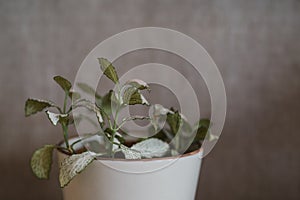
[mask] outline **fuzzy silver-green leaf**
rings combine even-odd
[[[36,177],[40,179],[49,179],[50,170],[51,170],[52,159],[53,149],[56,147],[53,145],[45,145],[45,146],[35,151],[32,156],[31,161],[31,168]]]
[[[159,157],[163,157],[169,150],[169,144],[166,143],[161,140],[155,138],[151,138],[146,140],[145,140],[136,144],[131,147],[131,149],[140,152],[143,157],[148,158]]]
[[[60,171],[59,176],[60,186],[63,187],[67,186],[70,181],[78,174],[82,172],[88,165],[92,163],[92,161],[96,158],[89,152],[85,152],[80,154],[75,154],[68,157],[64,159],[60,166]]]
[[[140,152],[136,150],[129,148],[126,146],[121,144],[120,147],[121,150],[125,156],[126,159],[141,159],[142,156]]]

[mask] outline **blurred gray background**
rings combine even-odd
[[[47,1],[29,0],[0,0],[0,87],[1,91],[0,106],[0,199],[31,199],[58,200],[62,199],[57,177],[58,170],[55,163],[50,181],[39,181],[30,173],[29,160],[33,150],[44,144],[58,142],[61,138],[61,130],[50,125],[43,114],[28,118],[24,118],[24,102],[29,97],[43,98],[61,102],[62,93],[52,80],[53,76],[59,74],[73,80],[80,64],[92,48],[103,40],[112,35],[131,28],[150,26],[166,27],[180,31],[194,38],[204,46],[217,64],[223,77],[227,93],[228,109],[226,123],[221,137],[214,149],[205,159],[201,173],[197,198],[206,200],[221,199],[273,199],[300,199],[300,102],[300,0],[294,0],[255,0],[251,1],[217,0],[198,1],[194,0],[169,0],[163,1],[153,0],[149,1],[143,0],[104,1],[90,0],[51,0]],[[137,60],[123,58],[125,62],[116,62],[117,67],[124,63],[128,66]],[[152,56],[166,61],[167,56]],[[186,68],[182,68],[183,74],[191,74]],[[191,75],[191,79],[197,86],[197,81]],[[170,59],[176,65],[176,59]],[[207,115],[210,109],[204,109]],[[134,57],[139,60],[137,53]]]

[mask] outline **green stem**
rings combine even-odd
[[[65,94],[64,103],[63,108],[63,112],[65,115],[66,111],[66,108],[68,95],[68,91],[66,91]]]
[[[115,132],[113,132],[111,137],[110,140],[110,144],[109,155],[112,157],[114,157],[113,150],[114,140],[116,132],[117,131],[113,130]]]
[[[119,112],[119,105],[116,109],[114,123],[112,127],[109,128],[113,131],[112,132],[110,139],[110,143],[109,154],[112,158],[114,156],[113,151],[113,146],[115,137],[117,130],[117,126],[118,126],[117,124]]]
[[[68,135],[68,126],[64,123],[62,123],[62,126],[64,138],[66,146],[67,149],[72,153],[73,153],[72,149],[70,147],[68,139],[69,138]]]

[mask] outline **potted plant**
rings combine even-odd
[[[210,123],[209,119],[201,119],[196,125],[191,125],[180,112],[172,108],[168,109],[158,104],[150,105],[144,96],[142,91],[149,91],[148,84],[139,79],[129,80],[124,84],[120,85],[118,75],[113,65],[107,59],[99,58],[100,68],[107,77],[115,83],[116,87],[102,96],[95,91],[85,83],[79,83],[78,87],[85,93],[92,94],[95,98],[95,103],[82,97],[78,92],[72,90],[72,83],[60,76],[55,76],[54,81],[66,92],[62,108],[50,101],[35,99],[28,99],[25,104],[25,115],[29,116],[44,110],[52,125],[61,125],[64,141],[58,144],[48,144],[36,150],[33,154],[31,160],[31,168],[36,177],[40,179],[48,179],[51,168],[53,151],[57,149],[60,166],[59,180],[65,200],[77,200],[81,199],[92,200],[97,199],[114,200],[125,199],[138,200],[142,199],[185,200],[194,199],[197,186],[199,172],[201,164],[201,156],[202,152],[201,145],[209,129]],[[69,126],[79,123],[86,117],[72,115],[76,109],[85,109],[93,113],[97,118],[98,131],[75,138],[69,138]],[[146,139],[141,138],[134,141],[122,130],[122,126],[131,120],[147,120],[151,122],[151,128],[156,134]],[[151,114],[147,116],[134,116],[118,119],[119,112],[128,106],[137,104],[151,106]],[[161,124],[165,120],[167,124]],[[212,135],[208,138],[213,139]]]

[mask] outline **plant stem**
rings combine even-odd
[[[116,132],[117,131],[113,130],[115,132],[113,132],[111,137],[110,140],[110,144],[109,155],[112,157],[114,157],[113,150],[114,140]]]
[[[71,148],[70,150],[70,147],[68,139],[68,126],[64,123],[62,123],[62,126],[64,138],[67,150],[68,149],[72,154],[73,152]]]
[[[65,115],[66,111],[66,108],[68,95],[68,91],[66,91],[65,94],[64,103],[63,108],[63,112]]]
[[[119,107],[119,105],[116,109],[114,122],[113,127],[110,122],[110,127],[111,125],[110,129],[112,130],[112,133],[110,139],[110,143],[109,154],[112,158],[114,156],[113,152],[113,148],[115,136],[117,131],[118,126],[117,124],[119,112],[120,108]]]
[[[68,122],[62,122],[61,125],[62,125],[64,140],[65,140],[66,148],[70,151],[68,152],[73,153],[73,151],[69,144],[68,138],[69,140],[68,133]],[[67,91],[65,91],[65,95],[63,107],[63,114],[66,114],[66,110],[68,95],[69,92]]]

